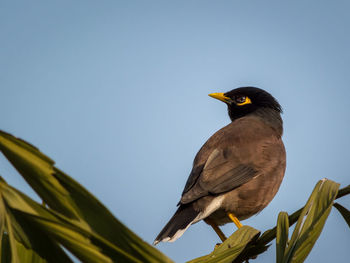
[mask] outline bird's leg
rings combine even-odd
[[[207,218],[203,220],[205,221],[205,222],[210,225],[219,237],[223,243],[226,239],[227,239],[225,235],[217,225],[216,223],[215,223],[211,220]]]
[[[243,226],[239,220],[238,219],[233,213],[227,213],[228,217],[232,220],[237,227],[237,228],[241,228]]]

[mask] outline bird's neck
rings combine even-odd
[[[259,108],[252,112],[245,115],[244,116],[250,116],[258,117],[260,119],[267,125],[274,129],[280,137],[282,136],[283,132],[283,121],[279,112],[270,108],[264,108],[266,107],[262,108]],[[230,117],[232,121],[238,119],[243,116],[236,116],[238,115],[231,116],[231,114],[230,113]]]
[[[283,120],[282,120],[280,112],[277,111],[269,108],[259,108],[253,113],[252,114],[258,117],[264,122],[275,130],[278,134],[281,137],[283,133]]]

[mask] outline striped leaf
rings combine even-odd
[[[16,215],[16,222],[23,220],[34,225],[51,238],[58,244],[62,244],[76,256],[86,262],[104,262],[119,261],[140,262],[173,262],[157,249],[145,242],[114,217],[109,210],[100,203],[97,199],[78,183],[55,167],[53,161],[33,146],[7,133],[0,131],[0,150],[5,156],[48,206],[48,209],[40,205],[2,181],[1,193],[5,198],[11,212]],[[30,239],[25,232],[25,239]],[[92,261],[87,260],[90,256]]]
[[[292,235],[291,239],[288,245],[283,262],[303,262],[308,255],[319,236],[322,230],[328,216],[332,208],[333,202],[336,197],[338,192],[339,184],[327,179],[320,180],[315,187],[305,206],[302,211]]]
[[[243,226],[236,231],[224,242],[211,253],[209,255],[192,260],[187,263],[229,263],[236,259],[250,242],[254,242],[258,237],[261,232],[249,226]]]
[[[285,212],[280,212],[278,217],[277,224],[276,246],[276,262],[278,263],[282,263],[283,261],[286,248],[288,242],[289,228],[289,223],[288,214]]]

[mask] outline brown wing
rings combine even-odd
[[[279,156],[280,151],[283,147],[282,141],[274,130],[259,119],[255,117],[244,117],[233,122],[220,130],[216,133],[206,142],[198,153],[194,161],[193,168],[185,186],[180,203],[185,204],[194,201],[201,197],[212,194],[218,194],[232,190],[249,181],[256,176],[268,169],[268,167],[276,164],[279,160]]]

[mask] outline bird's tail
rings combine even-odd
[[[195,211],[192,204],[187,204],[185,205],[180,205],[180,206],[173,216],[159,234],[156,238],[153,244],[155,245],[162,241],[165,242],[172,242],[179,238],[195,220],[199,213],[199,212]]]

